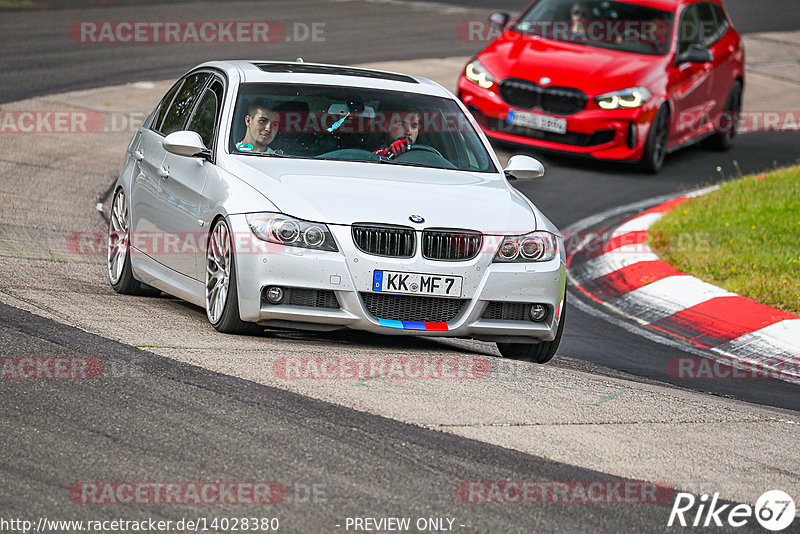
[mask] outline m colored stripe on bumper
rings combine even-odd
[[[447,323],[441,322],[437,323],[429,322],[402,321],[383,319],[378,319],[380,326],[390,328],[406,330],[425,331],[448,331],[449,329]]]

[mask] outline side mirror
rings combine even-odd
[[[544,176],[545,170],[543,164],[537,160],[531,157],[522,155],[515,155],[510,158],[504,171],[506,176],[509,180],[530,180]]]
[[[508,24],[511,16],[507,13],[501,12],[495,12],[490,15],[489,20],[493,28],[501,32],[505,29]]]
[[[713,53],[708,48],[695,44],[689,46],[687,51],[677,57],[676,65],[680,65],[686,63],[705,63],[713,61]]]
[[[191,131],[177,131],[166,136],[162,142],[164,149],[173,154],[186,157],[208,157],[210,153],[209,149],[205,146],[201,137],[198,133]]]

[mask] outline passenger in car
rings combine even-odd
[[[383,144],[379,149],[375,150],[375,154],[387,156],[393,158],[398,156],[408,151],[417,140],[420,130],[420,114],[414,110],[410,112],[395,112],[389,117]]]
[[[275,138],[279,129],[279,115],[274,111],[271,103],[264,99],[257,99],[248,105],[247,114],[244,119],[247,128],[243,140],[236,145],[237,150],[241,152],[274,153],[274,150],[269,146]]]

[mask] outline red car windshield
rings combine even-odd
[[[527,35],[535,35],[548,39],[648,55],[665,55],[669,49],[674,17],[673,13],[621,1],[597,0],[540,0],[521,16],[514,28],[516,32]]]

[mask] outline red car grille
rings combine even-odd
[[[516,107],[526,109],[539,109],[557,115],[569,115],[577,113],[584,109],[588,99],[582,91],[573,88],[555,87],[543,87],[533,82],[512,78],[501,81],[499,88],[500,95],[509,104]]]

